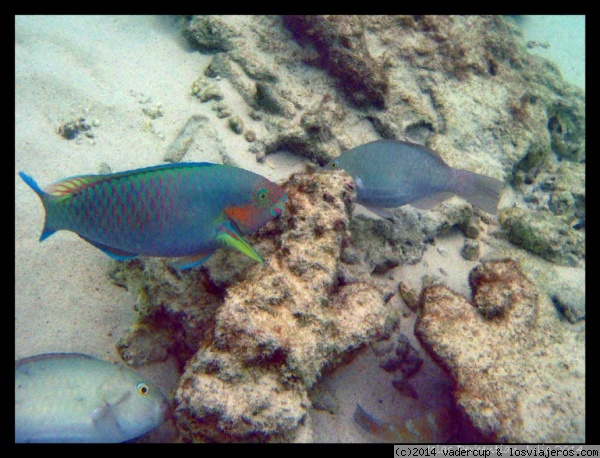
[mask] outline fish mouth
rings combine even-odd
[[[162,401],[159,406],[160,417],[163,423],[168,420],[173,419],[174,419],[174,410],[171,405],[166,399],[163,403]]]
[[[288,198],[287,193],[282,196],[282,197],[277,204],[276,204],[271,208],[271,212],[272,216],[277,217],[279,217],[283,212],[283,207]]]

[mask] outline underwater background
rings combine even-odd
[[[585,441],[585,16],[16,16],[15,27],[15,359],[46,353],[75,352],[129,365],[162,388],[174,408],[174,418],[137,440],[141,442],[326,442],[435,441],[581,442]],[[160,257],[118,262],[70,232],[60,231],[40,244],[45,212],[36,195],[17,175],[23,170],[43,188],[68,176],[115,172],[178,162],[214,162],[248,169],[282,185],[290,197],[281,216],[247,239],[265,261],[264,266],[231,250],[219,250],[203,266],[181,272]],[[343,172],[321,172],[321,166],[351,148],[383,137],[428,145],[453,167],[484,174],[506,182],[498,215],[487,215],[456,196],[430,211],[407,206],[393,210],[393,222],[375,215],[355,202],[354,182]],[[409,419],[421,425],[429,414],[446,435],[414,436],[406,426]],[[377,425],[393,423],[396,436],[382,436]],[[357,404],[375,420],[355,422]]]

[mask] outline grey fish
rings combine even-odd
[[[400,443],[442,443],[447,441],[452,435],[456,428],[456,417],[450,408],[443,406],[433,410],[424,415],[407,419],[407,420],[401,423],[392,423],[384,422],[374,417],[365,411],[358,403],[354,415],[354,419],[357,425],[385,442]]]
[[[69,443],[74,442],[123,442],[134,438],[162,424],[166,419],[170,410],[167,400],[158,388],[154,387],[131,369],[85,355],[84,354],[46,354],[25,358],[15,362],[15,442]]]
[[[464,170],[455,169],[447,165],[436,152],[424,146],[396,140],[378,140],[348,150],[326,165],[327,169],[342,169],[352,176],[356,185],[358,202],[376,211],[380,208],[391,208],[411,204],[422,207],[426,204],[437,203],[454,194],[463,197],[470,203],[491,214],[495,214],[503,185],[502,181],[483,175]]]

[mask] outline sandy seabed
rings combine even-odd
[[[16,17],[15,54],[15,359],[38,354],[58,352],[78,352],[113,361],[121,361],[114,345],[136,321],[135,296],[111,282],[107,275],[110,258],[74,234],[62,230],[40,244],[44,213],[39,199],[18,176],[19,170],[28,173],[43,187],[64,177],[99,172],[102,163],[108,164],[113,172],[161,164],[166,150],[191,116],[201,114],[213,119],[214,111],[190,95],[191,84],[209,63],[209,57],[192,49],[180,33],[179,17],[58,16]],[[368,348],[349,364],[323,377],[322,386],[339,402],[336,414],[314,409],[310,412],[314,435],[306,439],[318,442],[369,442],[378,440],[357,428],[352,419],[357,402],[376,417],[402,418],[403,413],[423,409],[422,403],[400,395],[390,384],[391,375],[381,370],[372,351]],[[418,265],[395,269],[389,280],[396,284],[401,280],[419,289],[422,275],[429,273],[439,274],[454,291],[469,296],[467,275],[476,263],[463,260],[460,251],[464,240],[458,232],[437,239]],[[244,139],[233,134],[222,121],[213,127],[220,129],[230,149],[228,153],[236,164],[278,181],[303,168],[305,160],[283,152],[270,155],[263,164],[247,151]],[[173,361],[136,368],[169,394],[177,386],[178,374]],[[436,388],[427,381],[441,379],[440,370],[425,356],[425,365],[414,381],[425,393]],[[84,134],[68,141],[57,133],[58,126],[81,118],[90,126],[89,137]],[[172,424],[166,424],[151,433],[148,440],[167,442],[175,437]],[[186,161],[222,162],[222,158],[196,148],[186,157]],[[410,335],[414,347],[420,347],[412,334],[413,319],[402,320],[402,331]],[[162,116],[152,119],[143,108],[162,112]],[[395,299],[401,313],[406,312],[399,300]]]

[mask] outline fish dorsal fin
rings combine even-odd
[[[35,355],[23,358],[15,361],[15,367],[17,367],[28,364],[34,362],[51,360],[62,359],[68,359],[70,358],[75,359],[84,358],[91,359],[95,359],[88,355],[77,353],[49,353],[45,354]]]

